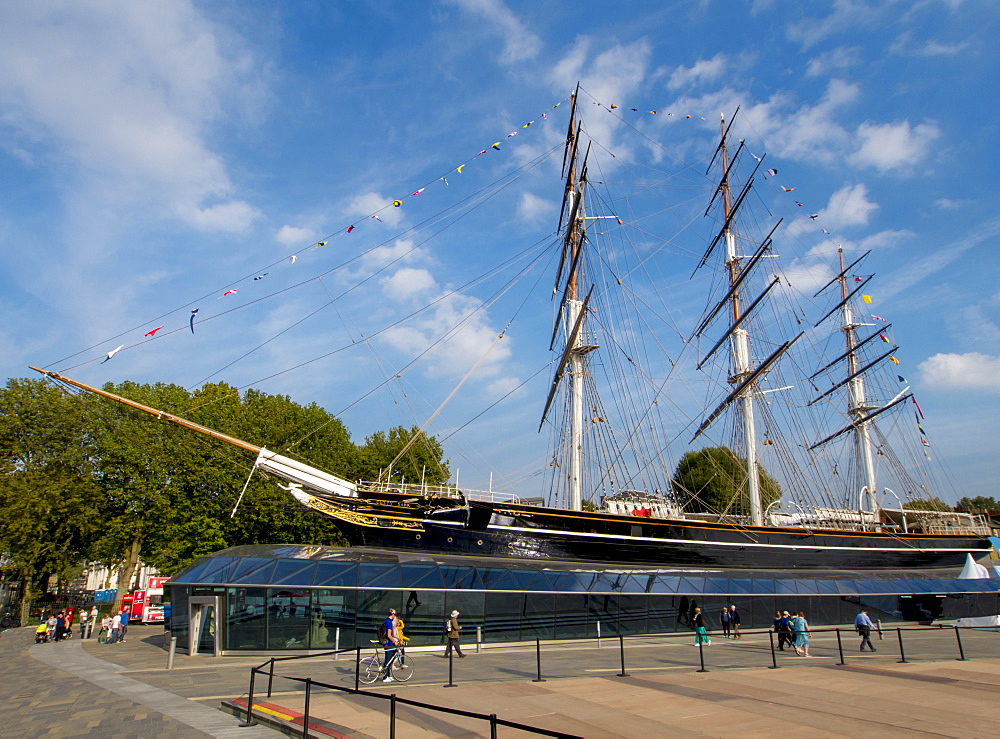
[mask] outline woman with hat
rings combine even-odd
[[[462,627],[458,622],[459,611],[453,610],[449,619],[447,632],[448,644],[444,656],[449,657],[453,647],[459,658],[464,658],[465,655],[462,652],[459,643],[460,631]]]

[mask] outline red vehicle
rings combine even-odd
[[[148,583],[148,588],[144,590],[137,590],[123,597],[122,608],[128,611],[130,622],[153,623],[160,623],[164,622],[163,591],[163,584],[170,578],[160,577],[150,577]]]

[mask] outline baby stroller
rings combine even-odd
[[[48,636],[47,624],[43,622],[36,628],[35,635],[35,643],[45,643],[49,641]]]

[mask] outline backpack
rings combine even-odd
[[[451,632],[451,623],[450,619],[446,619],[444,622],[444,631],[446,634]]]
[[[383,622],[379,627],[377,636],[379,643],[385,645],[388,641],[388,632]]]

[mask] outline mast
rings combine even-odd
[[[569,273],[564,306],[564,329],[568,338],[570,398],[569,461],[567,476],[570,510],[582,511],[583,459],[583,416],[585,368],[585,355],[595,347],[585,345],[584,336],[585,316],[578,288],[580,276],[578,270],[572,268]],[[571,151],[566,189],[566,203],[571,220],[567,223],[569,252],[567,256],[570,264],[575,265],[579,263],[584,235],[585,204],[584,199],[584,181],[577,172],[578,133],[576,129],[575,110],[576,94],[575,91],[566,147]]]
[[[870,434],[868,414],[878,407],[870,405],[866,397],[864,382],[864,373],[858,370],[856,329],[859,325],[854,320],[848,294],[847,271],[845,267],[843,247],[838,247],[839,269],[838,280],[841,292],[842,308],[842,330],[845,336],[846,346],[846,358],[848,373],[848,412],[854,420],[854,430],[855,444],[863,472],[868,510],[875,512],[877,508],[877,482]]]
[[[751,372],[749,334],[742,324],[741,297],[739,286],[741,257],[737,254],[735,235],[730,227],[732,211],[729,177],[729,159],[724,115],[720,121],[722,177],[720,186],[722,190],[724,223],[723,234],[726,252],[725,265],[729,274],[731,319],[734,325],[739,324],[730,337],[733,368],[733,374],[728,381],[735,385],[748,378]],[[748,496],[752,523],[757,526],[763,525],[763,509],[761,497],[753,400],[757,385],[750,381],[738,396],[741,410],[743,435],[747,464]]]

